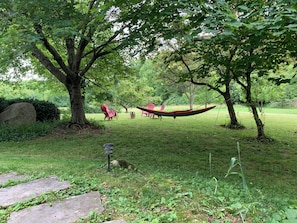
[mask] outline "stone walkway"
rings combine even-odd
[[[18,175],[17,173],[13,172],[11,173],[9,173],[0,175],[0,185],[4,185],[2,184],[6,183],[11,180],[16,181],[21,180],[23,180],[29,177],[26,175]]]
[[[67,189],[71,186],[70,185],[67,181],[60,182],[57,178],[53,177],[48,177],[50,178],[46,178],[30,181],[26,183],[22,183],[17,185],[5,188],[1,188],[0,191],[0,207],[6,207],[18,202],[22,202],[30,199],[35,198],[43,194],[44,193],[49,193],[47,192],[62,190]]]
[[[50,203],[41,204],[36,206],[26,208],[11,214],[7,223],[74,223],[81,219],[87,218],[88,214],[92,211],[100,213],[104,210],[102,206],[99,192],[95,191],[84,194],[67,198],[63,200]],[[27,201],[49,192],[63,190],[70,188],[71,186],[68,181],[58,181],[57,177],[52,177],[44,178],[23,183],[20,183],[14,186],[0,188],[0,208],[4,208],[19,202]],[[23,175],[19,175],[16,173],[0,174],[0,186],[10,181],[17,181],[26,179],[29,176]],[[108,221],[107,223],[127,223],[122,220]]]

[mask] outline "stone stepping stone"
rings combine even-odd
[[[95,211],[101,213],[103,209],[100,198],[100,195],[98,191],[94,191],[81,195],[71,197],[65,199],[61,201],[57,201],[50,204],[47,203],[24,209],[20,211],[12,213],[7,223],[68,223],[74,223],[81,219],[86,219],[90,211]],[[125,223],[123,222],[113,222],[116,223]]]
[[[27,178],[29,176],[25,175],[18,175],[17,173],[13,172],[9,173],[3,174],[0,175],[0,185],[2,185],[8,182],[9,181],[14,181],[23,180]]]
[[[60,190],[67,189],[71,186],[69,182],[67,181],[60,182],[56,177],[47,177],[49,178],[44,178],[31,181],[26,183],[22,183],[17,185],[5,188],[1,188],[0,191],[0,207],[6,207],[18,202],[20,202],[37,197],[47,192]]]

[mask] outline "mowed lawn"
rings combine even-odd
[[[167,117],[153,119],[142,116],[140,110],[133,108],[128,111],[136,111],[136,119],[130,119],[129,113],[120,112],[118,120],[103,121],[103,114],[88,114],[87,117],[106,127],[99,132],[87,131],[76,134],[55,132],[51,135],[27,141],[15,142],[0,142],[0,173],[15,171],[32,175],[33,179],[42,176],[55,175],[71,181],[76,187],[75,193],[98,189],[107,197],[105,219],[111,219],[123,216],[130,222],[153,222],[152,218],[160,220],[154,222],[214,222],[218,219],[228,219],[220,222],[231,222],[233,217],[241,222],[236,209],[246,209],[246,217],[251,223],[255,219],[270,219],[272,213],[281,214],[286,208],[297,209],[297,109],[265,109],[261,117],[265,125],[265,133],[274,141],[263,143],[256,141],[256,128],[252,115],[246,107],[236,107],[238,120],[247,128],[240,130],[230,130],[220,126],[229,122],[226,107],[218,105],[215,109],[198,115],[177,118]],[[114,143],[114,150],[111,159],[124,159],[134,164],[139,172],[112,170],[111,174],[106,171],[107,158],[104,152],[103,144],[108,142]],[[242,179],[238,174],[225,176],[230,165],[230,159],[238,156],[238,144],[240,150],[241,166],[250,191],[248,197],[241,198],[243,192]],[[185,107],[165,107],[167,111],[187,108]],[[237,165],[232,171],[236,173],[241,173]],[[240,205],[230,211],[233,204]],[[3,215],[7,215],[6,210]]]
[[[236,109],[239,122],[247,128],[243,130],[231,130],[221,127],[222,124],[227,124],[229,119],[226,108],[222,106],[218,107],[208,112],[197,115],[185,117],[178,117],[174,119],[170,117],[163,117],[162,120],[156,118],[152,119],[141,116],[141,112],[137,109],[132,109],[136,114],[136,119],[130,119],[129,114],[121,113],[118,120],[114,120],[109,122],[104,122],[107,129],[104,134],[110,135],[108,141],[115,143],[115,150],[114,154],[115,158],[121,158],[130,160],[138,165],[152,168],[152,170],[189,172],[189,174],[198,172],[205,176],[209,176],[209,157],[211,154],[212,175],[218,178],[223,178],[225,175],[230,163],[230,157],[237,157],[237,141],[240,145],[242,164],[247,178],[251,184],[262,183],[261,187],[266,185],[271,186],[266,182],[273,182],[274,184],[285,185],[292,189],[297,189],[297,179],[293,176],[297,176],[297,109],[264,109],[261,118],[265,126],[265,133],[274,140],[273,142],[261,143],[256,141],[257,129],[252,115],[246,107],[239,107]],[[88,115],[92,119],[101,119],[104,115]],[[171,109],[183,109],[183,107],[174,107]],[[170,107],[165,110],[170,111]]]

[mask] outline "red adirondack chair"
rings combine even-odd
[[[153,110],[155,106],[153,103],[149,103],[151,104],[148,104],[147,108],[151,110]],[[151,113],[144,111],[142,111],[142,117],[144,115],[148,117],[149,117]]]
[[[157,111],[164,111],[165,107],[165,104],[162,104],[160,108],[161,109]],[[151,117],[154,118],[155,114],[151,114]],[[159,115],[158,118],[160,117]],[[161,117],[162,117],[162,116],[161,115]]]
[[[107,104],[103,104],[102,106],[101,104],[101,109],[102,111],[105,115],[104,121],[107,117],[108,119],[109,120],[110,120],[115,117],[116,118],[118,118],[118,112],[115,110],[110,110],[109,111],[108,106]]]

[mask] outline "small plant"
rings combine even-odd
[[[246,191],[248,191],[248,187],[246,182],[245,177],[243,170],[241,159],[239,143],[238,141],[237,144],[238,157],[232,157],[230,162],[230,166],[228,170],[226,176],[225,174],[225,178],[232,174],[234,174],[239,175],[242,179],[243,189]],[[237,165],[240,167],[240,172],[235,171],[231,172]]]
[[[275,213],[273,214],[271,219],[269,219],[273,222],[278,223],[282,222],[283,223],[293,223],[297,222],[297,209],[293,209],[289,208],[290,209],[283,210],[278,213]]]

